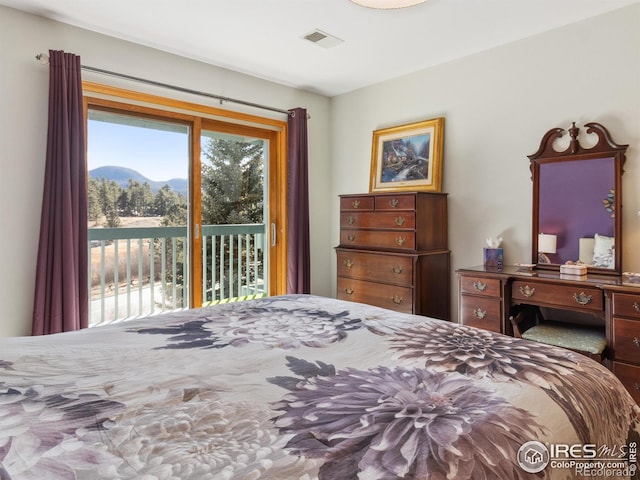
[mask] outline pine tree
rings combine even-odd
[[[209,163],[202,166],[202,219],[204,224],[228,224],[261,223],[263,219],[263,142],[240,142],[233,140],[217,139],[209,141],[203,150],[203,156]]]

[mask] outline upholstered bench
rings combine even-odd
[[[582,354],[602,363],[606,346],[606,336],[603,328],[593,327],[564,322],[543,320],[537,308],[534,310],[523,310],[510,317],[515,337],[539,342],[568,349]]]

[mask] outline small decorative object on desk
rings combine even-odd
[[[516,263],[515,266],[516,266],[518,271],[526,272],[530,272],[534,270],[536,264],[530,263]]]
[[[622,275],[622,283],[626,285],[631,285],[640,287],[640,273],[632,272],[623,272]]]
[[[490,238],[486,238],[486,242],[488,246],[483,249],[484,257],[484,267],[502,268],[503,264],[503,250],[500,246],[502,242],[502,236],[495,239]]]
[[[560,273],[562,274],[579,276],[587,274],[587,266],[578,262],[568,262],[560,266]]]

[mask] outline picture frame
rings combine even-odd
[[[440,192],[442,188],[442,171],[444,128],[444,117],[440,117],[421,121],[377,130],[373,131],[370,182],[370,192],[421,191],[429,191]]]

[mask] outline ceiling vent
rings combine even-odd
[[[317,29],[305,35],[304,39],[308,41],[316,44],[321,46],[325,48],[330,48],[335,46],[343,42],[343,40],[329,34],[318,29]]]

